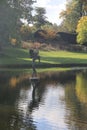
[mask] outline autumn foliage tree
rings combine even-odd
[[[22,39],[24,41],[33,40],[33,35],[36,30],[35,26],[23,25],[22,25],[20,29],[21,40]]]
[[[47,24],[41,27],[44,31],[45,30],[46,33],[44,33],[42,34],[45,39],[48,40],[53,40],[56,36],[57,30],[58,32],[57,25],[47,25]],[[56,27],[56,28],[55,29],[55,27]]]
[[[77,27],[78,22],[81,17],[85,15],[87,15],[87,0],[67,0],[66,9],[61,12],[60,14],[60,18],[64,19],[63,20],[62,25],[61,23],[62,27],[63,27],[69,32],[75,32]]]
[[[81,44],[86,43],[87,43],[87,16],[83,16],[79,21],[78,23],[76,32],[78,33],[77,38],[77,42]]]

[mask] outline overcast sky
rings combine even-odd
[[[59,18],[59,13],[63,10],[65,9],[66,0],[37,0],[37,4],[34,4],[39,7],[44,7],[46,10],[46,15],[48,19],[48,21],[52,22],[53,23],[60,24],[61,20]]]

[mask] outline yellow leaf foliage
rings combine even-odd
[[[77,42],[81,44],[86,43],[87,41],[87,16],[83,16],[78,22],[77,28],[76,32],[78,33],[77,38]]]

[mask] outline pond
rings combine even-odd
[[[75,70],[59,71],[54,71],[38,72],[38,74],[35,70],[34,73],[24,72],[18,73],[10,71],[0,71],[0,130],[86,130],[87,128],[87,70],[85,69],[73,69]]]

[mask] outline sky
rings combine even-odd
[[[59,19],[59,15],[61,11],[65,9],[66,0],[37,0],[37,3],[35,5],[38,7],[44,7],[46,10],[46,15],[48,19],[46,19],[54,24],[55,22],[58,26],[61,22],[61,19]]]

